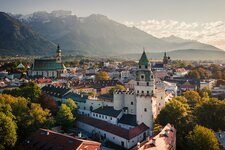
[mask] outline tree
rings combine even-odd
[[[199,93],[202,98],[204,97],[208,97],[211,93],[208,87],[204,87],[202,90],[201,89]]]
[[[32,82],[30,82],[21,86],[19,87],[21,88],[17,88],[10,90],[7,89],[2,92],[5,94],[9,94],[16,97],[20,97],[18,96],[25,97],[27,100],[28,98],[32,101],[30,102],[36,102],[36,101],[39,97],[41,94],[41,90],[36,83]]]
[[[183,149],[181,148],[185,147],[185,143],[184,138],[189,131],[192,130],[193,124],[193,122],[191,117],[189,114],[189,107],[188,105],[183,103],[176,100],[172,100],[170,103],[166,104],[166,105],[160,112],[160,113],[157,118],[156,122],[163,126],[164,126],[168,123],[170,123],[174,125],[177,130],[177,147]]]
[[[63,127],[67,127],[71,125],[72,125],[73,121],[74,123],[75,118],[74,118],[72,113],[70,107],[69,108],[66,104],[62,104],[58,112],[56,117],[58,124],[62,125]]]
[[[73,62],[73,66],[78,67],[80,62],[80,61],[75,59]]]
[[[187,99],[183,96],[176,96],[172,98],[172,100],[176,100],[185,104],[187,103]]]
[[[54,119],[51,116],[51,114],[49,110],[48,109],[44,109],[39,105],[41,104],[32,103],[31,106],[30,111],[29,109],[30,123],[31,128],[35,130],[41,127],[43,128],[47,128],[51,127],[54,123]]]
[[[187,91],[183,93],[185,98],[187,99],[189,104],[191,104],[189,105],[193,107],[197,104],[196,103],[200,102],[201,98],[198,92],[194,91]]]
[[[200,104],[197,105],[194,110],[194,113],[196,117],[197,123],[204,126],[208,128],[210,128],[216,131],[220,130],[218,129],[225,130],[225,102],[219,100],[214,98],[210,98],[208,101],[204,101]]]
[[[73,101],[75,100],[73,100],[70,98],[68,99],[63,103],[67,104],[65,105],[69,107],[74,116],[74,119],[78,108],[77,104]]]
[[[115,90],[118,90],[122,91],[127,89],[123,86],[124,85],[116,84],[117,85],[113,87],[109,90],[109,94],[111,94],[112,95]]]
[[[17,140],[17,136],[16,131],[17,127],[15,121],[14,123],[13,119],[6,115],[2,112],[0,112],[0,149],[6,149],[7,147],[12,148],[15,144]]]
[[[96,73],[96,80],[99,80],[97,81],[102,80],[109,80],[110,78],[108,74],[108,72],[103,72],[105,71]]]
[[[56,112],[58,108],[56,101],[53,99],[54,98],[44,93],[43,92],[39,98],[38,98],[37,102],[42,105],[40,106],[45,109],[47,108],[48,109],[53,113],[57,113]]]
[[[189,108],[187,104],[184,104],[176,100],[172,100],[170,103],[166,104],[166,105],[160,112],[157,119],[159,123],[160,124],[164,126],[168,123],[170,123],[174,125],[175,127],[176,128],[184,122],[188,114],[188,110]]]
[[[98,94],[97,93],[93,91],[94,92],[90,92],[89,91],[88,96],[94,97]]]
[[[190,131],[187,137],[188,145],[189,149],[196,150],[219,150],[219,144],[215,135],[213,131],[205,127],[198,125],[197,124],[193,130],[194,131]]]

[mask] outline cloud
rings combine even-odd
[[[125,21],[124,24],[130,27],[134,26],[152,35],[160,38],[163,37],[167,37],[172,35],[180,37],[186,39],[196,40],[200,42],[210,44],[222,49],[225,50],[225,22],[221,21],[203,23],[193,22],[191,23],[181,22],[173,20],[156,20],[152,19],[154,20],[148,20],[136,22],[129,21]]]

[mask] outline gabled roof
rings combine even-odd
[[[138,124],[137,125],[136,115],[128,114],[124,114],[120,119],[119,121],[118,119],[118,123],[124,124],[132,126],[137,126]]]
[[[43,58],[41,59],[35,59],[33,64],[31,70],[39,71],[52,70],[56,70],[65,69],[65,66],[61,63],[56,63],[56,59],[54,57],[53,59],[49,58]]]
[[[74,137],[67,135],[59,133],[46,129],[39,129],[39,130],[35,132],[28,138],[17,147],[16,149],[23,150],[34,150],[41,149],[64,150],[72,150],[81,149],[81,147],[86,146],[91,149],[95,149],[99,150],[100,148],[100,143],[92,141],[78,139]]]
[[[66,99],[70,98],[77,102],[81,102],[85,103],[88,98],[88,96],[86,95],[77,94],[73,92],[70,92],[68,93],[62,97]]]
[[[164,150],[175,149],[176,143],[175,145],[176,141],[176,129],[172,126],[169,124],[167,124],[158,135],[155,136],[142,146],[137,150]]]
[[[117,117],[122,111],[123,110],[116,110],[111,106],[103,106],[105,107],[100,107],[92,111],[94,112],[92,113],[96,113],[104,115],[113,117]]]
[[[47,85],[41,88],[43,89],[41,89],[42,91],[43,92],[49,95],[56,97],[61,98],[70,91],[72,90],[66,87],[60,86],[62,87],[58,86],[54,86],[50,84],[48,85]]]
[[[129,140],[135,137],[148,130],[150,128],[143,123],[133,128],[128,130],[128,129],[123,128],[112,124],[102,120],[96,119],[82,115],[78,115],[78,121],[82,122],[97,128],[113,134],[126,139]]]
[[[147,56],[144,50],[142,54],[142,55],[139,61],[139,65],[148,65],[149,63]]]

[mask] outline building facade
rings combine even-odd
[[[35,77],[35,76],[46,77],[57,78],[61,76],[61,74],[66,73],[66,68],[62,62],[61,54],[61,50],[58,44],[56,55],[54,58],[45,58],[35,59],[33,64],[28,72],[28,76]]]

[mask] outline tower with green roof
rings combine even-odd
[[[143,122],[144,123],[151,129],[153,128],[153,110],[154,112],[153,107],[155,101],[154,97],[155,93],[155,82],[153,74],[151,70],[151,66],[145,51],[144,50],[138,64],[138,68],[136,72],[136,79],[135,83],[134,88],[136,95],[136,110],[137,114],[136,115],[137,123],[139,124]]]

